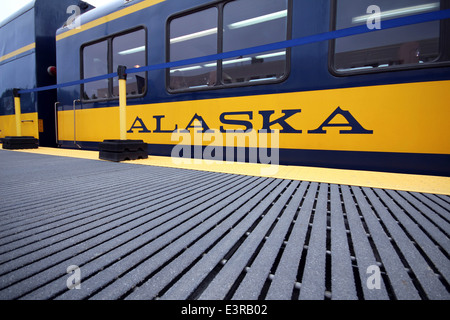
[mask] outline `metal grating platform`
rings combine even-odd
[[[262,299],[290,300],[295,299],[450,299],[450,197],[446,196],[226,174],[47,156],[0,150],[0,299]],[[67,267],[77,265],[81,272],[81,290],[69,290]],[[379,267],[381,286],[378,290],[367,286],[370,266]]]

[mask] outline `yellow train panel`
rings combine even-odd
[[[172,131],[204,132],[202,145],[213,144],[211,136],[207,129],[217,132],[227,130],[244,130],[251,129],[255,132],[265,129],[280,130],[279,147],[285,149],[331,150],[411,153],[450,154],[450,141],[447,128],[450,111],[448,104],[450,100],[450,81],[402,84],[302,92],[177,102],[127,106],[127,139],[141,139],[150,144],[176,145],[180,138],[172,135]],[[77,141],[100,141],[120,138],[118,107],[97,109],[77,110]],[[73,140],[73,111],[59,112],[60,130],[59,140]],[[255,146],[255,141],[249,141],[246,146]],[[218,139],[216,134],[216,141],[224,142],[226,138]]]
[[[38,118],[38,113],[26,113],[21,115],[21,124],[22,136],[31,136],[35,138],[39,138],[38,123],[39,123]],[[8,136],[17,136],[16,124],[15,115],[8,115],[4,116],[0,116],[0,138],[4,138]]]

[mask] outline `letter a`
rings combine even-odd
[[[196,132],[201,133],[209,132],[210,130],[210,129],[204,120],[202,116],[200,116],[196,113],[186,128],[183,132],[189,132],[189,128],[201,128],[204,130],[200,130]]]
[[[192,154],[191,150],[192,146],[191,136],[190,136],[189,132],[178,131],[174,131],[171,136],[171,142],[179,142],[173,148],[171,152],[171,157],[172,161],[175,165],[186,164],[191,164],[191,158],[190,160]]]
[[[369,15],[367,19],[367,26],[369,30],[373,30],[374,29],[380,30],[381,28],[381,10],[379,6],[375,5],[372,5],[368,7],[367,12]]]
[[[368,278],[366,282],[367,288],[371,290],[374,289],[381,289],[381,274],[380,269],[377,265],[372,265],[368,267],[366,272],[367,274],[371,274]]]
[[[138,117],[137,116],[131,128],[126,132],[129,133],[133,133],[133,129],[141,129],[141,130],[137,132],[141,133],[151,133],[151,131],[147,129],[147,128],[144,123],[142,119]],[[135,125],[138,123],[141,125],[139,126]]]
[[[338,107],[317,129],[308,131],[309,134],[325,134],[328,132],[322,128],[327,127],[351,127],[351,130],[340,130],[340,134],[373,134],[373,130],[367,130],[361,126],[361,124],[353,117],[349,111],[345,111]],[[343,116],[347,121],[347,123],[330,123],[337,115]]]
[[[67,20],[66,24],[67,26],[70,30],[75,29],[81,29],[81,23],[79,19],[77,18],[79,18],[81,14],[81,10],[79,6],[75,5],[72,5],[67,8],[66,13],[69,14],[73,13]]]
[[[77,289],[81,289],[81,271],[79,267],[75,265],[72,265],[67,268],[67,273],[69,274],[73,272],[73,274],[67,279],[66,284],[69,290]]]

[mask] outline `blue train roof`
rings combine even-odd
[[[98,7],[96,7],[82,14],[79,18],[81,20],[81,24],[85,24],[112,13],[138,3],[147,0],[113,0],[108,3]],[[58,29],[56,35],[61,34],[71,29],[65,24],[65,25]]]

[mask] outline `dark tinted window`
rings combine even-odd
[[[177,61],[248,48],[282,41],[287,39],[288,31],[288,0],[238,0],[226,2],[222,5],[191,13],[172,19],[169,23],[169,61]],[[227,85],[246,84],[253,84],[264,81],[277,81],[286,74],[287,66],[287,51],[284,49],[228,59],[184,66],[170,69],[168,73],[169,79],[168,86],[170,90],[203,89]]]
[[[107,40],[84,47],[83,52],[83,73],[84,79],[108,74],[108,45]],[[109,97],[109,83],[108,79],[86,83],[83,86],[83,98],[87,100],[105,99]]]
[[[223,48],[224,52],[242,49],[283,41],[287,39],[287,1],[283,0],[274,1],[272,0],[239,0],[226,4],[224,11],[224,19]],[[250,82],[266,80],[273,80],[281,78],[286,73],[286,49],[268,52],[264,52],[252,55],[229,59],[223,61],[223,75],[222,79],[223,83]]]
[[[134,32],[113,38],[113,70],[116,71],[119,65],[125,66],[129,69],[142,67],[146,65],[146,37],[145,30],[142,29]],[[127,95],[140,95],[144,93],[146,89],[146,75],[145,71],[140,73],[132,73],[127,76]],[[113,77],[113,95],[118,97],[118,79]]]
[[[146,33],[145,29],[138,29],[138,30],[123,34],[114,35],[100,42],[86,45],[82,48],[83,64],[83,79],[99,76],[116,72],[119,65],[124,65],[128,69],[146,66],[146,58],[147,54],[146,43]],[[83,100],[113,99],[118,97],[118,79],[117,77],[108,79],[82,84]],[[145,94],[147,87],[146,72],[128,74],[127,79],[127,95],[132,96],[139,96]]]
[[[431,22],[379,31],[367,34],[360,35],[337,39],[335,43],[334,68],[338,71],[381,70],[388,67],[426,64],[436,61],[440,55],[440,21]],[[412,15],[440,10],[440,2],[435,0],[361,0],[357,1],[351,0],[337,0],[336,30],[366,24],[375,24],[373,13],[380,13],[382,30],[383,21]],[[368,11],[369,6],[377,6],[381,11]]]
[[[217,53],[217,44],[218,28],[217,24],[218,18],[218,12],[216,8],[208,9],[175,19],[170,23],[170,60],[175,61],[187,59],[209,55]],[[210,86],[215,84],[217,66],[215,62],[211,64],[204,64],[188,65],[170,69],[170,88],[174,90],[180,89],[204,87]]]

